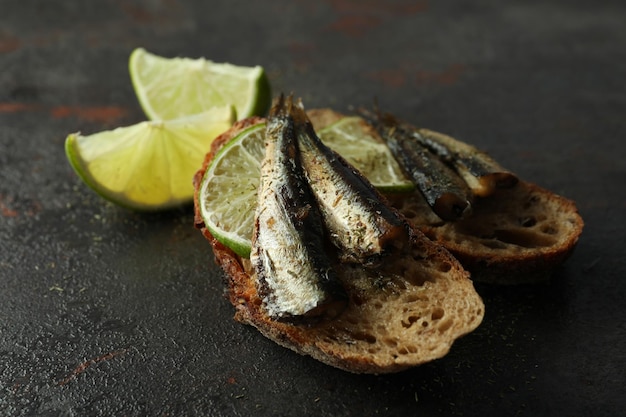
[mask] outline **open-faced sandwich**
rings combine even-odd
[[[467,235],[477,248],[469,268],[527,264],[536,273],[542,257],[550,265],[565,258],[576,242],[583,224],[572,203],[522,181],[490,160],[485,172],[463,183],[462,176],[454,192],[438,191],[428,187],[434,164],[442,167],[433,184],[448,183],[440,175],[456,176],[474,169],[465,167],[464,152],[477,153],[473,148],[438,134],[413,128],[390,117],[363,112],[359,124],[369,136],[387,145],[409,179],[415,182],[415,191],[382,195],[358,169],[324,143],[316,132],[344,117],[330,110],[304,111],[302,104],[282,96],[276,99],[267,119],[253,118],[241,120],[214,141],[195,179],[195,225],[211,243],[216,259],[225,272],[229,298],[236,310],[235,319],[257,327],[265,336],[284,346],[338,368],[357,373],[387,373],[403,370],[444,356],[456,339],[474,330],[481,323],[485,308],[465,267],[451,252],[462,259]],[[214,167],[215,162],[235,138],[255,129],[262,134],[259,165],[249,168],[258,170],[258,184],[252,184],[255,204],[250,226],[249,249],[221,238],[207,203],[207,182],[229,166]],[[559,226],[553,231],[543,226],[554,212],[540,214],[532,203],[549,210],[560,210],[571,226]],[[529,221],[517,221],[511,233],[502,201],[508,201],[510,216],[528,215]],[[506,245],[520,246],[514,262],[494,255],[507,253]],[[232,201],[232,210],[236,210],[240,197],[226,193],[218,198]],[[524,236],[536,234],[544,237],[536,238],[541,244],[521,244]],[[419,148],[403,142],[414,141],[418,133],[426,138]],[[412,160],[402,160],[405,153],[417,154]],[[487,224],[481,226],[472,222],[472,217]],[[450,157],[439,148],[447,146]],[[507,231],[518,237],[505,238]],[[427,165],[415,169],[419,161]],[[560,253],[553,256],[541,252]]]

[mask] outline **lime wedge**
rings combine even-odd
[[[234,118],[234,111],[231,107],[217,108],[189,117],[165,121],[145,121],[134,125],[84,136],[79,133],[71,134],[66,138],[65,149],[68,160],[81,179],[101,196],[120,205],[137,210],[158,210],[170,208],[192,201],[194,191],[192,181],[193,176],[208,150],[213,139],[231,126]]]
[[[318,135],[326,145],[341,155],[367,178],[375,187],[384,192],[403,192],[412,190],[414,186],[412,182],[405,177],[400,167],[387,146],[379,137],[376,131],[361,118],[356,117],[345,117],[319,131]]]
[[[265,123],[259,123],[244,130],[228,142],[217,154],[207,168],[200,185],[198,200],[200,211],[206,227],[216,239],[242,257],[249,257],[254,223],[254,213],[257,203],[257,190],[259,183],[261,162],[264,156]],[[413,190],[413,184],[405,179],[387,147],[371,131],[368,125],[360,117],[346,117],[318,132],[325,144],[338,152],[366,176],[376,186],[387,190],[404,191]]]
[[[261,164],[265,152],[264,143],[266,124],[260,123],[245,129],[227,143],[215,156],[207,168],[200,185],[198,198],[201,214],[206,227],[216,239],[242,257],[249,257],[250,252],[255,210],[257,203],[257,190],[259,185]]]
[[[263,115],[271,103],[270,85],[263,68],[259,66],[251,67],[236,66],[228,63],[217,63],[201,58],[197,59],[185,58],[165,58],[152,54],[141,48],[137,48],[131,54],[129,60],[129,69],[131,78],[138,100],[148,118],[152,120],[169,120],[200,113],[214,107],[234,106],[239,120],[253,115]]]

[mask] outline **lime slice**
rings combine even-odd
[[[242,257],[249,257],[254,223],[254,213],[257,203],[257,191],[259,183],[261,162],[264,156],[265,123],[259,123],[242,131],[225,145],[209,164],[200,185],[199,198],[200,211],[206,227],[216,239]],[[347,117],[319,131],[319,135],[326,144],[342,155],[378,187],[388,190],[403,191],[412,190],[414,186],[403,177],[399,167],[391,155],[389,149],[375,136],[368,133],[367,126],[360,117]]]
[[[377,135],[373,129],[362,118],[356,117],[345,117],[321,130],[317,133],[325,144],[341,155],[367,178],[378,189],[385,192],[404,192],[412,190],[414,186],[412,182],[405,177],[399,165],[388,148]]]
[[[66,155],[71,165],[84,182],[104,198],[126,207],[139,210],[157,210],[171,208],[192,201],[194,191],[192,181],[193,176],[208,150],[213,139],[231,126],[234,116],[234,111],[231,107],[217,108],[190,117],[167,121],[145,121],[134,125],[84,136],[79,133],[71,134],[67,137],[65,144]]]
[[[198,199],[200,206],[200,211],[206,227],[216,239],[242,257],[249,257],[250,252],[254,218],[254,213],[257,203],[257,190],[259,185],[261,164],[265,151],[264,142],[266,123],[259,123],[244,130],[232,139],[221,149],[208,166],[201,183]]]
[[[263,115],[271,103],[271,96],[269,82],[262,67],[258,66],[252,67],[237,66],[226,63],[217,63],[201,58],[197,59],[185,58],[165,58],[152,54],[141,48],[137,48],[131,54],[129,60],[129,69],[132,82],[139,101],[148,118],[154,120],[169,120],[199,113],[214,107],[234,106],[239,120],[253,115]]]

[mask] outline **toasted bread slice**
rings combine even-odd
[[[562,264],[573,251],[583,228],[583,222],[573,202],[529,182],[520,181],[514,188],[500,190],[486,198],[477,199],[474,203],[472,214],[466,218],[455,222],[444,222],[434,217],[421,196],[416,192],[406,196],[395,196],[394,201],[396,206],[406,217],[429,237],[447,248],[472,274],[473,280],[486,283],[509,284],[531,283],[548,279],[555,268]]]
[[[429,207],[419,191],[407,194],[399,194],[388,197],[393,203],[412,223],[429,237],[449,250],[472,274],[472,280],[489,283],[514,284],[535,282],[547,279],[555,268],[564,262],[574,249],[583,228],[583,221],[578,212],[574,202],[532,183],[521,180],[514,187],[500,190],[488,197],[476,197],[470,215],[458,221],[443,221]],[[341,119],[345,116],[330,109],[317,109],[308,113],[317,130]],[[421,129],[425,134],[431,131]]]
[[[201,168],[195,176],[195,224],[211,244],[217,261],[225,273],[229,299],[236,309],[235,319],[255,327],[265,336],[283,346],[327,364],[350,372],[379,374],[399,371],[445,356],[456,339],[472,331],[481,323],[484,313],[484,304],[474,288],[468,273],[446,249],[433,242],[416,230],[413,237],[410,253],[398,258],[390,258],[380,270],[357,265],[342,264],[338,266],[340,279],[348,297],[347,306],[336,316],[301,322],[273,320],[265,311],[257,289],[256,274],[249,259],[242,258],[216,240],[205,226],[199,209],[198,192],[203,175],[217,151],[241,130],[263,119],[251,118],[238,122],[228,131],[216,139]]]

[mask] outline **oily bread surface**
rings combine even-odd
[[[394,199],[395,206],[415,225],[429,237],[447,248],[472,274],[474,281],[504,284],[526,283],[548,279],[552,271],[566,260],[573,251],[583,228],[583,222],[574,203],[567,199],[529,182],[520,181],[514,188],[500,190],[489,198],[480,199],[475,202],[471,216],[456,222],[442,222],[430,217],[429,209],[421,196],[416,193]]]
[[[248,260],[240,257],[216,240],[205,227],[199,210],[198,189],[205,170],[216,152],[241,129],[263,120],[255,117],[236,123],[233,128],[216,139],[202,166],[194,178],[196,188],[195,205],[195,224],[211,244],[217,261],[224,271],[229,299],[236,309],[235,319],[255,327],[267,337],[281,345],[335,367],[357,373],[383,373],[396,372],[444,356],[449,350],[455,339],[472,331],[481,323],[484,313],[484,306],[467,273],[456,259],[445,249],[429,240],[420,232],[416,230],[410,253],[400,258],[389,259],[385,267],[371,269],[360,266],[342,265],[338,272],[349,298],[347,306],[337,317],[298,324],[270,319],[265,312],[256,287],[256,276]]]

